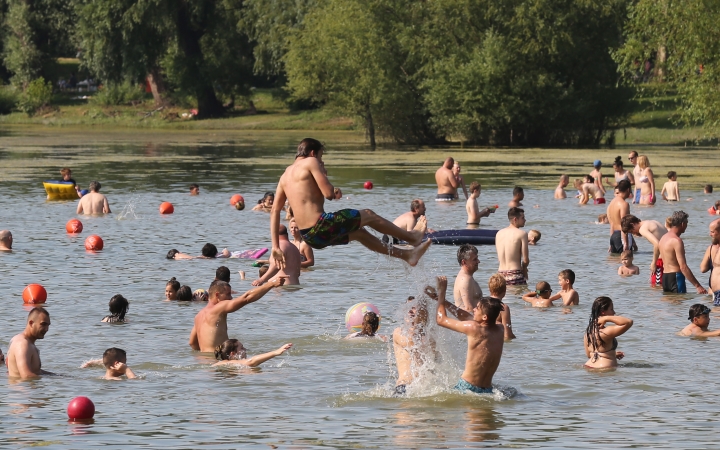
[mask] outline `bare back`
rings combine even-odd
[[[616,231],[621,231],[621,218],[630,213],[630,205],[621,197],[617,196],[608,204],[607,211],[608,220],[610,224],[610,234]]]
[[[500,363],[504,341],[504,326],[501,324],[493,324],[485,325],[477,323],[472,332],[466,333],[468,343],[465,367],[462,377],[464,380],[475,386],[482,387],[491,387],[492,383],[492,379]]]
[[[13,337],[6,357],[6,362],[8,369],[8,376],[15,378],[21,378],[22,376],[19,366],[26,367],[31,373],[40,375],[41,371],[41,362],[39,352],[36,346],[21,333]]]
[[[481,288],[472,275],[466,273],[465,271],[461,269],[456,278],[453,290],[454,301],[456,306],[470,313],[471,313],[482,297],[482,292]]]
[[[394,220],[393,224],[402,229],[408,231],[413,231],[414,228],[417,222],[417,218],[416,218],[411,210],[401,215]]]
[[[467,224],[479,224],[480,220],[480,213],[478,205],[476,199],[471,196],[466,202],[466,211],[468,215]]]
[[[297,247],[287,240],[283,239],[279,241],[280,248],[284,254],[285,258],[285,267],[278,272],[277,276],[283,277],[287,277],[288,279],[286,284],[291,285],[295,285],[299,284],[299,280],[301,264],[301,254]]]
[[[321,162],[315,157],[296,158],[294,163],[287,168],[279,180],[278,191],[282,189],[293,211],[294,218],[299,229],[311,228],[318,220],[320,216],[324,211],[324,202],[325,198],[318,184],[315,176],[322,176],[325,183],[330,184],[322,170]],[[278,197],[276,193],[276,202]]]
[[[678,261],[678,252],[683,252],[682,258],[684,259],[684,246],[680,237],[672,231],[668,231],[659,241],[659,247],[660,257],[663,259],[664,273],[670,273],[681,272],[680,265]]]
[[[495,239],[495,243],[499,264],[499,270],[503,271],[514,270],[522,270],[522,265],[523,255],[527,255],[528,242],[527,233],[521,229],[511,226],[509,226],[497,232]]]
[[[77,210],[78,214],[96,215],[110,213],[108,202],[106,196],[97,192],[91,192],[81,197]]]
[[[194,320],[194,326],[197,333],[198,344],[201,352],[214,352],[215,348],[228,339],[227,326],[227,315],[218,308],[218,304],[208,304],[197,314]]]
[[[667,229],[659,222],[654,220],[643,220],[641,226],[639,230],[639,234],[644,237],[655,246],[658,246],[660,239],[667,233]]]
[[[457,195],[458,184],[452,171],[444,166],[441,166],[436,172],[435,177],[438,188],[437,194],[450,194]]]

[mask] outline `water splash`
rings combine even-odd
[[[136,207],[139,203],[140,199],[140,195],[133,195],[128,201],[125,205],[122,210],[117,216],[117,220],[135,220],[141,218],[136,212]]]

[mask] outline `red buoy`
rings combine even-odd
[[[162,202],[159,208],[160,214],[172,214],[174,211],[174,206],[169,202]]]
[[[66,226],[66,230],[68,233],[75,234],[81,233],[83,230],[83,226],[82,222],[77,219],[72,219],[67,222]]]
[[[364,184],[364,188],[368,190],[374,189],[373,188],[373,183],[370,181],[366,181]]]
[[[47,291],[42,285],[38,284],[30,284],[22,291],[22,297],[25,304],[36,304],[45,303],[47,299]]]
[[[99,251],[103,249],[104,243],[101,237],[96,235],[90,235],[85,241],[85,246],[86,250],[93,251]]]
[[[72,399],[69,403],[67,409],[67,413],[70,420],[88,420],[94,418],[95,408],[95,404],[88,398],[83,396],[79,396]]]
[[[232,196],[230,200],[230,204],[234,206],[235,205],[239,202],[243,202],[244,204],[244,198],[240,194],[236,194]]]

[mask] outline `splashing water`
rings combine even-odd
[[[133,220],[141,218],[135,211],[137,203],[139,203],[140,197],[139,195],[133,195],[128,201],[123,208],[121,212],[117,215],[116,220]]]

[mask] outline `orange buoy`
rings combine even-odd
[[[169,202],[162,202],[159,208],[160,214],[172,214],[174,211],[174,206]]]
[[[25,304],[36,304],[45,303],[47,299],[47,292],[43,286],[39,284],[30,284],[22,291],[22,297]]]
[[[104,243],[101,237],[97,235],[90,235],[85,241],[85,246],[86,250],[93,251],[99,251],[103,249]]]
[[[239,202],[243,202],[244,204],[244,198],[240,194],[236,194],[232,196],[230,200],[230,204],[234,206],[235,205]]]
[[[81,233],[83,230],[83,226],[82,222],[77,219],[72,219],[67,222],[66,226],[66,230],[68,233],[75,234]]]

